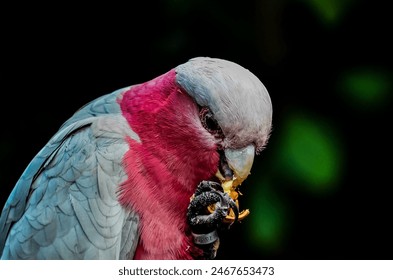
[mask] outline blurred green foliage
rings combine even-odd
[[[337,24],[344,16],[346,11],[350,8],[350,4],[354,2],[353,0],[298,0],[306,4],[314,11],[316,15],[325,25],[329,26],[333,26]]]
[[[248,225],[247,231],[249,232],[250,240],[247,241],[254,245],[258,250],[269,251],[267,252],[274,251],[281,247],[284,239],[286,230],[288,229],[286,225],[288,222],[286,215],[285,206],[278,195],[272,189],[272,185],[265,180],[258,182],[258,186],[254,186],[256,190],[254,194],[257,199],[253,199],[251,205],[250,204],[251,211],[247,225]]]
[[[336,187],[339,179],[342,168],[342,156],[339,137],[332,126],[324,123],[324,121],[304,113],[293,113],[287,115],[286,122],[282,129],[282,134],[278,140],[280,148],[277,152],[275,159],[278,162],[276,166],[282,167],[293,182],[309,191],[317,193],[323,193],[330,191]]]
[[[365,110],[372,109],[376,109],[385,104],[388,98],[392,93],[392,79],[386,71],[375,69],[372,67],[364,67],[362,68],[346,72],[339,83],[339,91],[342,92],[347,101],[348,104]]]

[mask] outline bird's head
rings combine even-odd
[[[213,136],[220,158],[220,163],[217,168],[218,174],[221,180],[236,177],[235,184],[240,184],[250,173],[255,154],[260,152],[266,145],[270,134],[272,123],[272,106],[270,97],[265,87],[259,79],[248,70],[237,64],[226,60],[200,57],[192,59],[176,68],[176,82],[197,102],[199,109],[199,118],[204,129]]]

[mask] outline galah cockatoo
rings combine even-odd
[[[2,259],[185,259],[214,258],[218,244],[217,230],[225,221],[231,210],[235,221],[239,215],[235,198],[229,195],[249,175],[254,158],[266,145],[270,134],[272,121],[272,105],[268,92],[260,80],[248,70],[237,64],[226,60],[198,56],[147,82],[123,88],[98,98],[84,106],[62,125],[58,131],[32,160],[16,184],[3,209],[0,219],[0,254]],[[220,184],[230,181],[229,191],[224,191]]]

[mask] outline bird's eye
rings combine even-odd
[[[204,107],[202,108],[201,109],[199,114],[200,116],[201,122],[204,128],[212,134],[213,134],[216,136],[220,136],[222,135],[222,131],[209,108]]]

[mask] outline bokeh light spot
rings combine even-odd
[[[298,185],[303,186],[308,190],[315,192],[321,192],[325,193],[334,189],[340,176],[342,164],[342,160],[338,144],[338,137],[331,126],[327,125],[323,122],[300,114],[293,114],[289,116],[286,126],[284,124],[278,160],[281,170],[288,174],[288,180],[292,181]]]
[[[349,4],[353,2],[352,0],[300,0],[308,5],[321,20],[325,24],[330,26],[336,24],[343,16],[349,5]]]
[[[248,223],[251,240],[250,241],[257,246],[259,250],[270,251],[279,250],[283,241],[283,235],[285,224],[285,213],[283,204],[275,193],[271,190],[270,186],[265,183],[261,182],[257,188],[255,195],[251,202],[251,211]]]
[[[351,104],[364,109],[371,109],[376,108],[384,104],[392,88],[391,78],[384,72],[371,69],[358,69],[344,74],[340,83],[340,90]]]

